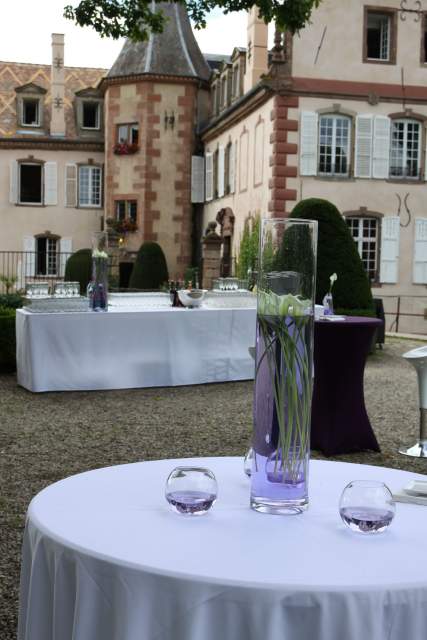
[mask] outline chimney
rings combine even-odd
[[[64,35],[54,33],[52,36],[52,54],[51,77],[51,112],[50,135],[58,137],[64,137],[66,132],[65,129],[65,112],[64,108],[65,88],[64,55]]]
[[[246,93],[257,84],[262,74],[266,74],[268,70],[268,26],[263,20],[259,18],[257,6],[253,6],[248,13],[247,34],[247,48],[246,69],[244,79],[244,92]]]

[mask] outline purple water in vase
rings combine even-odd
[[[213,494],[201,491],[174,491],[166,494],[166,499],[175,511],[180,514],[187,515],[201,515],[209,511],[216,499],[216,494]]]
[[[308,504],[308,474],[312,380],[312,317],[308,315],[301,318],[257,318],[256,371],[254,398],[254,426],[253,441],[254,455],[251,478],[251,505],[255,510],[267,513],[290,514],[299,513],[306,509]]]

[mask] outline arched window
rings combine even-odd
[[[319,116],[319,175],[336,176],[341,176],[345,177],[349,176],[351,132],[351,118],[340,114],[331,114]]]
[[[420,177],[421,167],[421,159],[422,127],[419,121],[408,119],[397,119],[392,121],[391,136],[390,159],[390,177],[412,178],[416,179]]]

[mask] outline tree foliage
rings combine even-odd
[[[163,251],[159,244],[155,242],[144,242],[141,246],[137,254],[136,259],[129,282],[129,288],[143,290],[158,290],[167,283],[169,278],[167,265],[165,256]]]
[[[239,278],[246,279],[249,271],[256,271],[257,263],[259,239],[260,225],[260,219],[258,215],[252,222],[252,228],[246,220],[240,243],[238,259],[236,267],[236,273]]]
[[[109,37],[116,39],[124,37],[136,42],[146,40],[151,33],[162,33],[165,19],[161,9],[156,8],[152,11],[152,0],[80,0],[77,4],[67,5],[64,9],[64,16],[80,26],[89,26],[95,29],[101,37]],[[206,27],[207,17],[210,11],[219,8],[226,14],[250,9],[254,5],[258,7],[260,17],[267,23],[275,22],[279,28],[295,33],[304,27],[309,20],[313,9],[319,5],[322,0],[254,0],[197,0],[176,0],[177,3],[184,5],[196,29],[202,29]]]

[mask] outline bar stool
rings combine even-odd
[[[419,440],[413,445],[407,448],[403,448],[399,449],[399,453],[414,457],[427,457],[427,345],[412,350],[401,356],[409,361],[413,365],[417,372],[419,392],[420,417]]]

